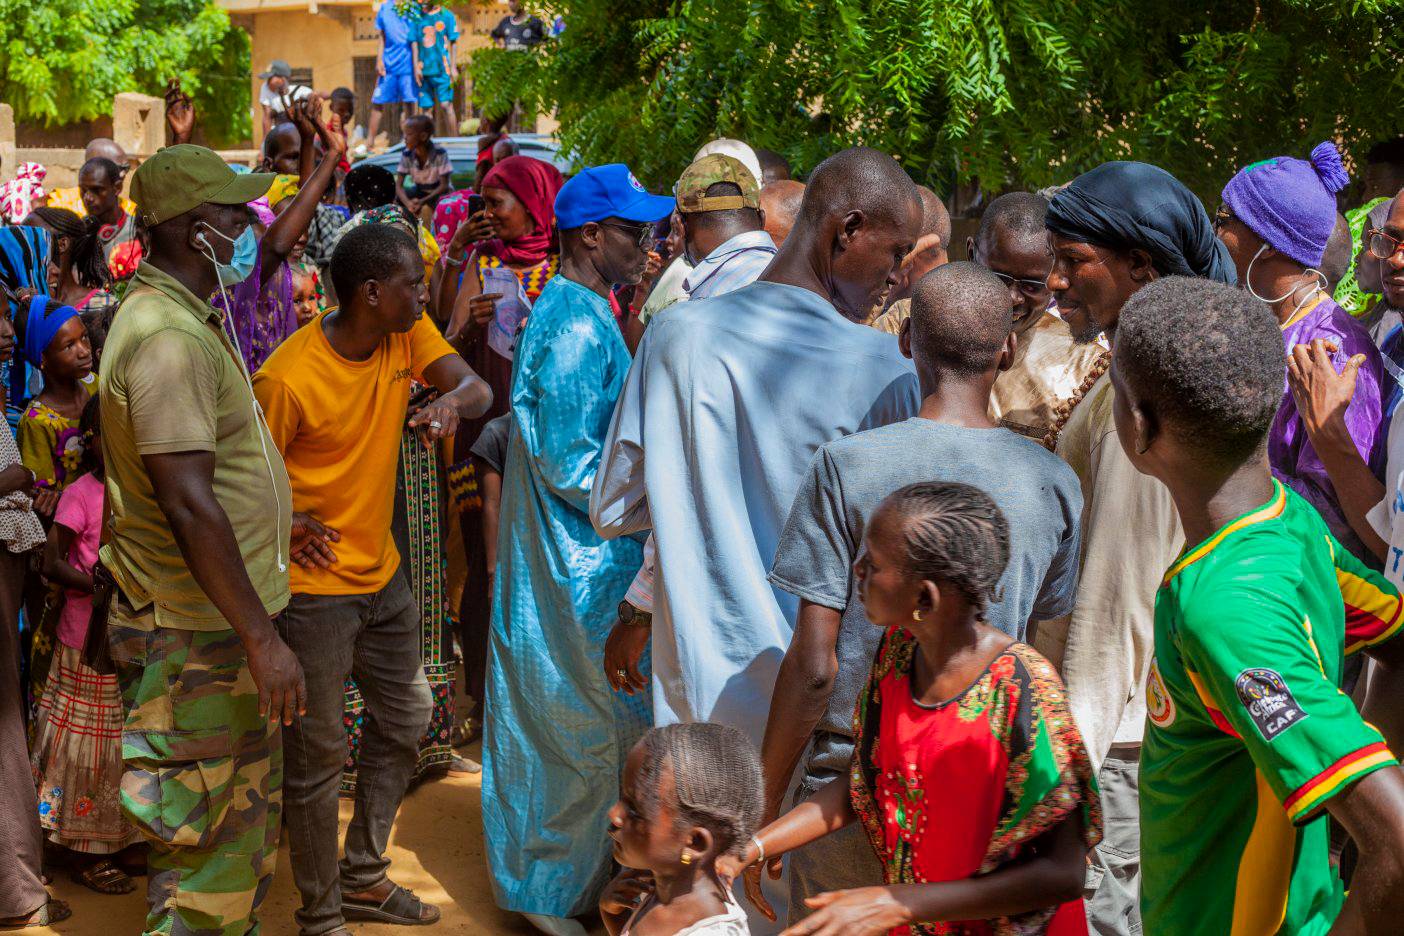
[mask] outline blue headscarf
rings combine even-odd
[[[45,296],[39,295],[30,300],[25,317],[15,322],[17,344],[29,364],[37,369],[40,365],[44,354],[58,332],[66,323],[80,315],[75,308],[54,301]]]
[[[49,232],[39,227],[23,226],[2,226],[0,230],[0,280],[12,293],[31,288],[44,295],[48,294],[47,268],[52,243]],[[28,369],[22,360],[12,360],[8,367],[8,400],[11,405],[18,405],[28,398]],[[7,303],[9,312],[17,330],[21,327],[22,311],[12,303]],[[17,345],[22,354],[23,344],[20,340]],[[2,292],[0,301],[4,301]]]
[[[1161,274],[1207,278],[1234,286],[1237,274],[1225,246],[1220,242],[1200,201],[1187,187],[1164,169],[1142,162],[1115,161],[1102,164],[1078,177],[1052,197],[1045,226],[1058,236],[1121,250],[1140,249],[1148,253],[1156,270]]]

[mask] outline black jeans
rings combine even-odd
[[[295,595],[277,622],[278,630],[303,667],[307,690],[307,712],[284,730],[284,807],[294,879],[303,899],[295,917],[304,936],[326,933],[343,926],[341,893],[365,890],[384,881],[389,865],[384,853],[395,816],[413,774],[419,743],[429,724],[434,701],[422,667],[419,612],[401,570],[379,593],[341,596]],[[367,708],[353,816],[338,871],[338,785],[348,751],[343,719],[345,679],[354,674]]]

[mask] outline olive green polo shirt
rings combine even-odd
[[[215,453],[213,492],[231,523],[249,579],[270,615],[281,611],[289,601],[288,549],[290,540],[291,492],[283,461],[256,408],[245,367],[222,328],[222,313],[148,262],[142,262],[118,310],[104,347],[99,382],[110,535],[100,557],[137,610],[153,604],[158,625],[211,631],[229,626],[191,574],[155,496],[142,455],[203,451]]]

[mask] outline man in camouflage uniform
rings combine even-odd
[[[249,377],[208,298],[221,286],[249,276],[260,248],[248,238],[249,203],[267,191],[272,175],[237,175],[207,148],[184,145],[164,149],[136,171],[131,190],[150,243],[108,337],[100,382],[109,530],[100,558],[116,583],[108,617],[108,640],[126,708],[122,809],[151,845],[146,934],[241,936],[258,932],[256,913],[274,874],[281,808],[282,753],[279,721],[287,725],[303,705],[303,673],[270,621],[287,605],[291,501],[286,471],[253,400]]]

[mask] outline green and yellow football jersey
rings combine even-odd
[[[1182,556],[1167,573],[1156,600],[1155,653],[1147,685],[1148,724],[1141,756],[1140,795],[1143,919],[1146,934],[1316,934],[1326,933],[1344,901],[1341,883],[1329,861],[1324,803],[1355,781],[1396,761],[1376,729],[1365,722],[1339,686],[1345,656],[1396,635],[1403,621],[1400,596],[1384,577],[1367,569],[1333,540],[1318,513],[1303,499],[1274,482],[1274,498],[1265,506],[1239,518]]]

